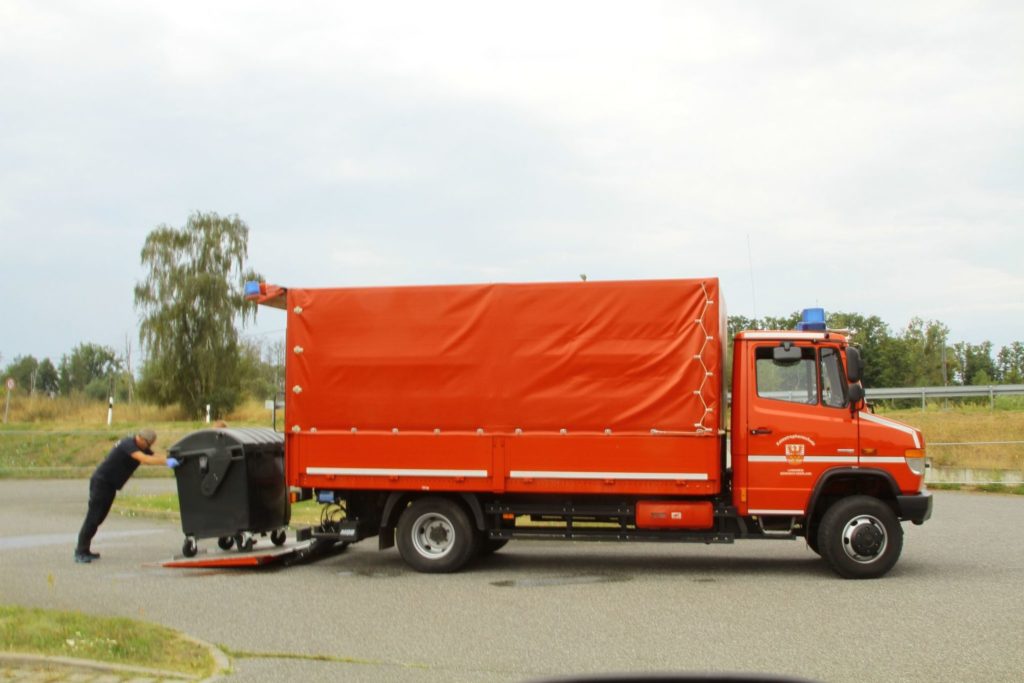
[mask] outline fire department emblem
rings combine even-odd
[[[805,446],[801,443],[794,444],[785,444],[785,454],[788,464],[795,466],[802,464],[805,454]]]

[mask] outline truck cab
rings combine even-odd
[[[932,500],[924,485],[924,440],[919,430],[897,421],[877,416],[866,407],[861,379],[863,366],[858,349],[852,347],[845,335],[825,329],[823,313],[805,313],[805,317],[818,318],[817,322],[804,321],[797,331],[751,331],[739,333],[734,339],[733,396],[731,423],[732,502],[740,516],[751,520],[765,533],[803,534],[811,548],[824,556],[839,574],[852,577],[883,574],[896,562],[902,545],[901,520],[921,524],[930,517]]]

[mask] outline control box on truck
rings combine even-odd
[[[843,578],[880,577],[895,565],[904,543],[901,522],[924,523],[931,515],[933,501],[924,484],[925,444],[918,429],[871,413],[865,405],[860,354],[843,334],[825,329],[823,312],[817,308],[795,331],[746,331],[734,336],[730,412],[726,382],[726,317],[717,278],[675,280],[345,288],[301,288],[249,283],[248,298],[286,311],[285,462],[287,482],[298,499],[313,497],[343,512],[318,531],[351,542],[377,536],[381,550],[396,545],[404,561],[420,572],[450,572],[519,538],[730,543],[738,539],[802,539]]]

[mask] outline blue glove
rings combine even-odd
[[[181,464],[179,460],[173,457],[168,457],[166,461],[167,468],[175,469]]]

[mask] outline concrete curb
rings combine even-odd
[[[230,673],[231,665],[229,657],[218,647],[194,637],[182,633],[181,636],[185,639],[207,649],[214,660],[215,664],[215,668],[211,675],[204,679],[202,679],[202,683],[212,683],[223,679],[226,674]]]
[[[230,672],[230,661],[226,654],[215,646],[185,634],[180,634],[182,638],[208,650],[215,663],[215,670],[210,676],[203,678],[179,672],[92,660],[19,653],[0,652],[0,668],[29,668],[54,666],[74,670],[85,670],[103,673],[143,676],[167,680],[190,681],[200,681],[200,683],[209,683],[222,680],[226,674]]]

